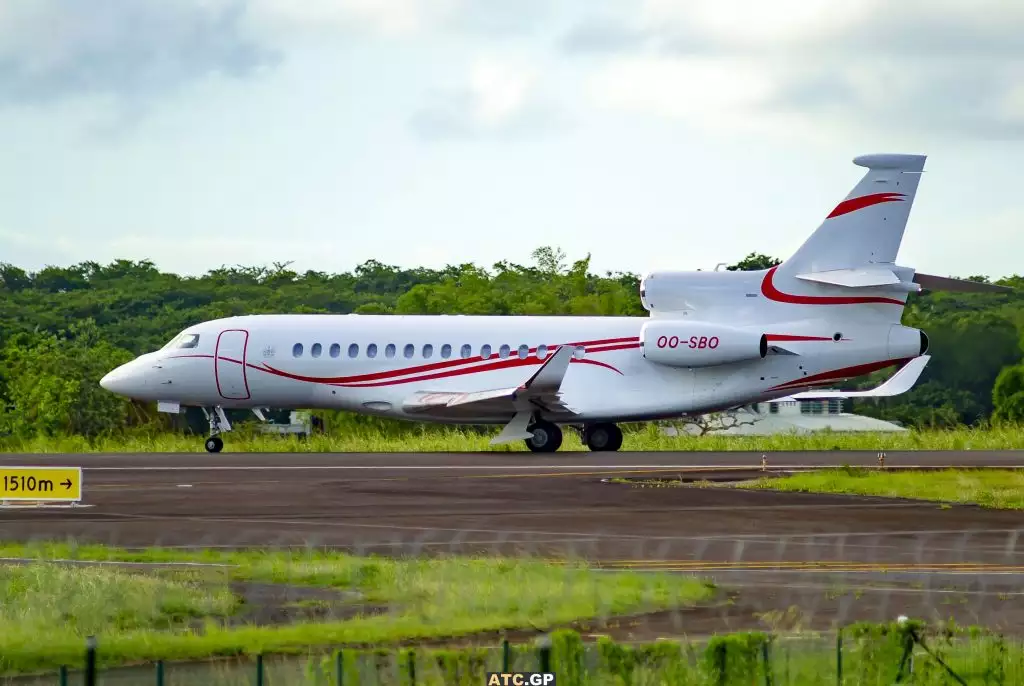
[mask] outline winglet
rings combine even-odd
[[[559,389],[569,366],[574,351],[572,347],[563,345],[558,348],[520,388],[521,391],[540,392],[554,392]]]
[[[802,392],[782,398],[774,399],[772,402],[833,398],[888,397],[902,394],[910,390],[918,380],[930,359],[930,355],[923,355],[913,359],[896,372],[893,376],[875,388],[862,391],[827,390]]]
[[[525,383],[517,389],[517,404],[521,408],[501,432],[490,441],[491,445],[531,438],[533,433],[526,430],[532,417],[532,412],[528,405],[523,406],[522,401],[532,395],[556,394],[559,390],[575,350],[569,346],[560,346]]]

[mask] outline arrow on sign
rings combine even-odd
[[[65,481],[59,483],[66,488],[64,489],[70,489],[72,485],[72,483],[70,479],[66,479]]]

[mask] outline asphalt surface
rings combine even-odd
[[[125,546],[233,547],[238,546],[332,546],[363,554],[422,555],[470,552],[582,557],[604,568],[677,571],[713,578],[732,599],[692,610],[647,617],[628,630],[635,636],[779,626],[788,622],[821,629],[856,620],[889,620],[901,615],[985,625],[1023,635],[1024,513],[900,500],[691,487],[640,487],[620,479],[732,480],[762,476],[762,458],[770,474],[839,464],[878,466],[878,451],[813,453],[648,453],[262,454],[156,454],[0,455],[0,466],[76,465],[84,468],[84,508],[0,510],[0,537],[5,540],[69,539]],[[1024,467],[1024,451],[886,452],[886,468]]]

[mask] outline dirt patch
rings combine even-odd
[[[341,621],[360,617],[379,615],[394,611],[390,606],[364,602],[360,593],[327,588],[296,586],[281,584],[249,582],[230,582],[231,591],[243,600],[242,608],[230,619],[230,624],[280,625],[308,621]]]

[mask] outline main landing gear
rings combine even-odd
[[[581,441],[592,451],[616,451],[621,448],[623,437],[621,430],[614,423],[599,423],[591,425],[584,426],[581,432]],[[527,447],[534,452],[555,452],[561,447],[563,436],[561,428],[555,424],[541,420],[528,425],[527,430],[533,433],[532,437],[525,440]]]
[[[623,435],[621,429],[612,423],[598,423],[589,426],[585,426],[581,436],[584,443],[593,451],[618,451],[621,447],[623,440]]]

